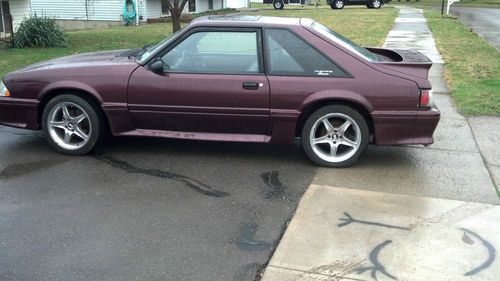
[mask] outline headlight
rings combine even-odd
[[[4,84],[3,81],[0,80],[0,96],[6,97],[10,97],[10,92]]]

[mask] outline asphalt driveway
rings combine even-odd
[[[500,9],[488,8],[457,7],[452,6],[450,9],[450,13],[456,16],[458,16],[459,20],[472,29],[472,31],[476,32],[498,50],[500,50]]]
[[[0,126],[0,281],[21,280],[102,280],[254,280],[257,272],[268,260],[299,200],[311,181],[316,169],[297,146],[284,147],[267,145],[179,141],[160,139],[115,139],[101,151],[87,157],[68,157],[53,152],[40,133],[18,130]]]

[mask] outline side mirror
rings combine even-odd
[[[149,65],[149,69],[154,72],[157,73],[163,73],[169,69],[168,65],[161,59],[158,59]]]

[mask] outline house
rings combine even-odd
[[[122,24],[122,16],[125,0],[6,0],[0,0],[0,33],[9,33],[16,29],[24,17],[34,13],[46,15],[57,19],[59,24],[68,29],[94,28],[99,27]],[[245,8],[249,6],[249,0],[188,0],[185,9],[185,13],[197,13],[212,10],[226,8]],[[143,22],[150,20],[168,16],[169,13],[166,0],[133,0],[136,2],[139,20]]]

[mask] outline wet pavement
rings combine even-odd
[[[500,9],[496,8],[484,8],[462,7],[458,7],[450,6],[450,14],[457,16],[461,22],[470,27],[472,31],[478,34],[498,50],[500,51]]]
[[[78,157],[63,156],[52,151],[40,133],[0,127],[0,281],[27,280],[180,280],[254,280],[257,272],[268,260],[299,200],[313,178],[316,168],[296,146],[283,147],[266,145],[181,141],[161,139],[116,139],[92,156]]]
[[[465,280],[496,281],[500,273],[500,261],[497,256],[497,250],[500,245],[499,201],[494,181],[498,181],[498,146],[500,122],[498,118],[479,117],[468,120],[457,112],[449,95],[442,74],[442,61],[420,10],[411,8],[402,8],[394,28],[389,34],[385,45],[394,48],[410,48],[422,51],[432,59],[434,64],[430,77],[433,87],[434,101],[442,113],[440,122],[434,134],[435,144],[426,148],[419,146],[393,147],[369,147],[356,165],[348,169],[319,169],[310,187],[303,197],[296,213],[264,273],[263,281],[370,280]],[[426,41],[428,50],[422,49],[426,45],[416,44],[417,38]]]

